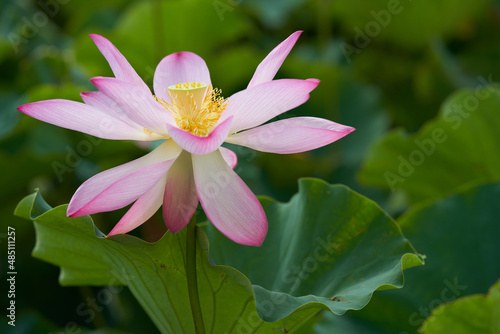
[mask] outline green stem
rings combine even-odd
[[[205,334],[205,330],[199,297],[197,280],[196,251],[196,213],[187,226],[186,243],[186,269],[188,289],[191,310],[193,317],[196,334]]]

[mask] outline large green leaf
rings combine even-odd
[[[302,179],[299,183],[299,192],[287,203],[280,203],[264,197],[261,201],[269,221],[269,232],[261,248],[244,247],[225,238],[211,224],[207,228],[212,245],[211,255],[215,263],[233,266],[248,276],[254,286],[259,314],[264,320],[273,321],[289,314],[296,308],[323,308],[340,315],[349,310],[361,309],[368,303],[374,291],[403,286],[402,269],[422,264],[409,242],[404,238],[392,219],[373,202],[343,186],[333,185],[314,179]]]
[[[274,333],[277,328],[291,333],[305,324],[312,325],[310,320],[320,309],[328,309],[340,315],[348,309],[359,309],[366,305],[375,290],[403,286],[402,269],[422,264],[413,248],[401,234],[396,224],[374,203],[342,186],[331,186],[316,180],[302,180],[300,193],[288,204],[278,203],[269,199],[262,200],[271,227],[263,248],[239,247],[220,235],[213,251],[214,259],[220,260],[220,254],[231,255],[254,266],[250,274],[258,285],[253,286],[245,276],[231,267],[211,265],[208,258],[208,240],[202,229],[197,230],[198,281],[205,324],[209,333]],[[35,193],[23,199],[16,209],[16,215],[36,221],[37,243],[33,252],[34,256],[61,267],[60,284],[65,285],[127,285],[162,333],[193,333],[193,328],[188,299],[184,261],[185,231],[173,235],[168,233],[157,243],[149,243],[128,235],[122,235],[105,238],[94,226],[91,217],[67,218],[65,205],[51,209],[39,194]],[[291,286],[297,287],[293,294],[287,294],[280,284],[273,286],[263,282],[279,281],[274,269],[280,268],[281,275],[286,274],[286,267],[295,263],[306,267],[315,261],[318,268],[303,281],[295,280]],[[277,252],[290,255],[287,262],[268,261]],[[299,217],[298,210],[308,214]]]
[[[500,196],[500,183],[467,187],[460,193],[438,201],[416,206],[398,220],[405,235],[419,251],[426,255],[426,265],[418,270],[411,270],[404,275],[407,281],[404,289],[396,293],[385,291],[375,294],[369,305],[359,312],[350,314],[350,320],[357,324],[369,324],[370,331],[357,330],[358,334],[373,334],[375,329],[379,329],[378,333],[389,334],[416,333],[435,307],[467,295],[485,293],[500,278],[500,267],[498,263],[500,226],[498,218],[500,214],[499,200]],[[329,319],[330,323],[336,320]]]
[[[411,135],[402,130],[395,130],[389,133],[373,147],[359,176],[361,181],[369,185],[392,189],[400,189],[406,191],[412,202],[444,196],[463,184],[479,180],[488,181],[500,180],[500,155],[496,154],[500,141],[500,91],[499,87],[487,86],[473,90],[461,90],[451,96],[444,104],[438,117],[424,126],[417,134]]]
[[[489,290],[488,295],[474,295],[461,298],[449,304],[443,305],[435,309],[430,317],[427,319],[422,328],[422,333],[427,334],[439,334],[443,333],[464,334],[474,333],[475,334],[485,334],[500,333],[500,280]]]

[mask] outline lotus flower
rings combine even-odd
[[[102,138],[147,141],[165,139],[162,144],[145,156],[95,175],[80,186],[70,201],[67,216],[75,217],[119,209],[135,202],[108,235],[127,233],[147,220],[163,205],[163,216],[167,227],[174,234],[187,225],[200,202],[209,220],[227,237],[240,244],[260,246],[267,234],[267,219],[260,202],[248,187],[233,170],[237,162],[236,154],[220,145],[224,142],[245,146],[259,151],[284,154],[308,151],[331,143],[352,132],[353,128],[320,118],[297,117],[264,124],[277,116],[306,102],[310,93],[320,82],[316,79],[273,79],[281,65],[300,35],[300,31],[293,34],[274,49],[258,66],[247,88],[227,98],[222,98],[221,91],[212,87],[209,71],[204,60],[196,54],[189,52],[174,53],[164,58],[157,66],[154,77],[154,95],[124,57],[111,42],[99,35],[91,34],[93,40],[110,65],[115,77],[97,77],[90,80],[99,91],[80,93],[84,103],[58,99],[25,104],[17,108],[22,112],[41,121]]]

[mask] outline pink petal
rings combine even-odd
[[[237,164],[237,155],[231,150],[224,147],[220,147],[219,149],[224,159],[229,166],[233,169],[234,169]]]
[[[272,50],[266,57],[259,65],[256,70],[247,88],[249,88],[265,82],[271,81],[274,77],[291,50],[295,44],[300,35],[301,35],[302,31],[297,31],[291,35],[285,40]]]
[[[209,71],[205,61],[199,56],[190,52],[177,52],[169,55],[163,58],[156,68],[154,76],[154,89],[156,96],[160,97],[166,101],[169,101],[169,96],[165,91],[168,87],[179,83],[192,82],[197,82],[207,84],[207,85],[211,83]]]
[[[68,100],[54,99],[25,104],[18,107],[17,109],[26,114],[39,120],[65,128],[89,134],[100,138],[111,139],[144,140],[148,137],[141,131],[111,114],[109,114],[105,111],[82,103]]]
[[[260,125],[279,115],[304,103],[309,99],[309,94],[318,84],[320,80],[312,79],[305,80],[291,79],[281,79],[267,82],[239,92],[231,96],[228,100],[228,107],[221,116],[222,120],[229,115],[235,116],[229,133],[233,133]]]
[[[93,91],[91,92],[81,92],[80,94],[85,104],[92,106],[108,114],[113,116],[134,127],[138,129],[142,132],[144,127],[142,127],[128,118],[127,116],[119,106],[117,103],[101,92],[97,91]]]
[[[116,78],[136,85],[140,87],[146,91],[150,91],[149,88],[139,76],[123,55],[119,51],[110,41],[103,37],[99,35],[95,34],[90,34],[90,36],[100,51],[108,62]]]
[[[209,154],[200,156],[192,155],[195,185],[202,206],[208,218],[222,233],[235,242],[246,245],[261,246],[267,232],[267,220],[263,209],[260,203],[252,192],[236,173],[232,170],[224,160],[221,153],[217,150]]]
[[[165,223],[171,233],[176,233],[183,229],[188,224],[194,213],[198,204],[198,198],[196,192],[193,176],[193,172],[191,156],[187,151],[183,151],[169,170],[167,176],[167,180],[163,202],[163,215]]]
[[[171,137],[180,147],[189,152],[196,155],[202,155],[215,151],[224,141],[228,135],[232,120],[231,116],[222,123],[217,125],[215,129],[206,137],[200,137],[169,124],[167,124],[167,130]]]
[[[354,131],[355,129],[351,127],[342,125],[322,118],[306,117],[297,117],[270,123],[229,136],[226,142],[244,146],[260,151],[273,153],[286,154],[297,153],[307,151],[321,147],[331,143],[341,138]]]
[[[167,140],[154,150],[148,154],[140,158],[100,173],[89,179],[81,185],[73,196],[69,204],[67,212],[68,216],[79,216],[92,213],[104,211],[109,211],[127,205],[144,193],[156,183],[168,169],[173,160],[181,153],[182,149],[171,140]],[[102,201],[95,201],[99,196]]]
[[[110,184],[101,192],[94,197],[84,205],[74,212],[69,209],[74,210],[76,205],[81,203],[78,190],[72,200],[73,206],[68,207],[68,215],[72,217],[76,217],[84,215],[89,215],[94,213],[110,211],[122,208],[136,200],[155,185],[166,173],[171,165],[173,164],[174,160],[170,160],[149,165],[139,168],[126,176]]]
[[[166,182],[166,173],[153,187],[142,195],[138,199],[116,225],[108,235],[107,237],[118,234],[124,234],[134,229],[142,224],[152,217],[162,204],[164,191]]]
[[[156,101],[151,93],[138,88],[136,85],[114,78],[97,77],[90,80],[98,89],[119,105],[128,118],[147,129],[153,132],[161,135],[168,136],[166,128],[166,124],[170,122],[175,122],[172,115]]]
[[[92,92],[83,92],[80,94],[85,104],[90,105],[104,112],[117,118],[126,123],[137,130],[139,137],[141,138],[136,140],[147,141],[156,140],[164,138],[164,136],[155,133],[151,133],[144,131],[144,127],[129,119],[125,112],[122,110],[118,104],[106,95],[98,91]]]

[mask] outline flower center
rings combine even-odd
[[[212,88],[212,85],[203,84],[203,83],[186,82],[170,86],[166,91],[170,98],[169,102],[157,97],[155,98],[159,103],[172,114],[179,128],[201,137],[208,136],[222,113],[228,106],[227,100],[220,96],[221,90]]]

